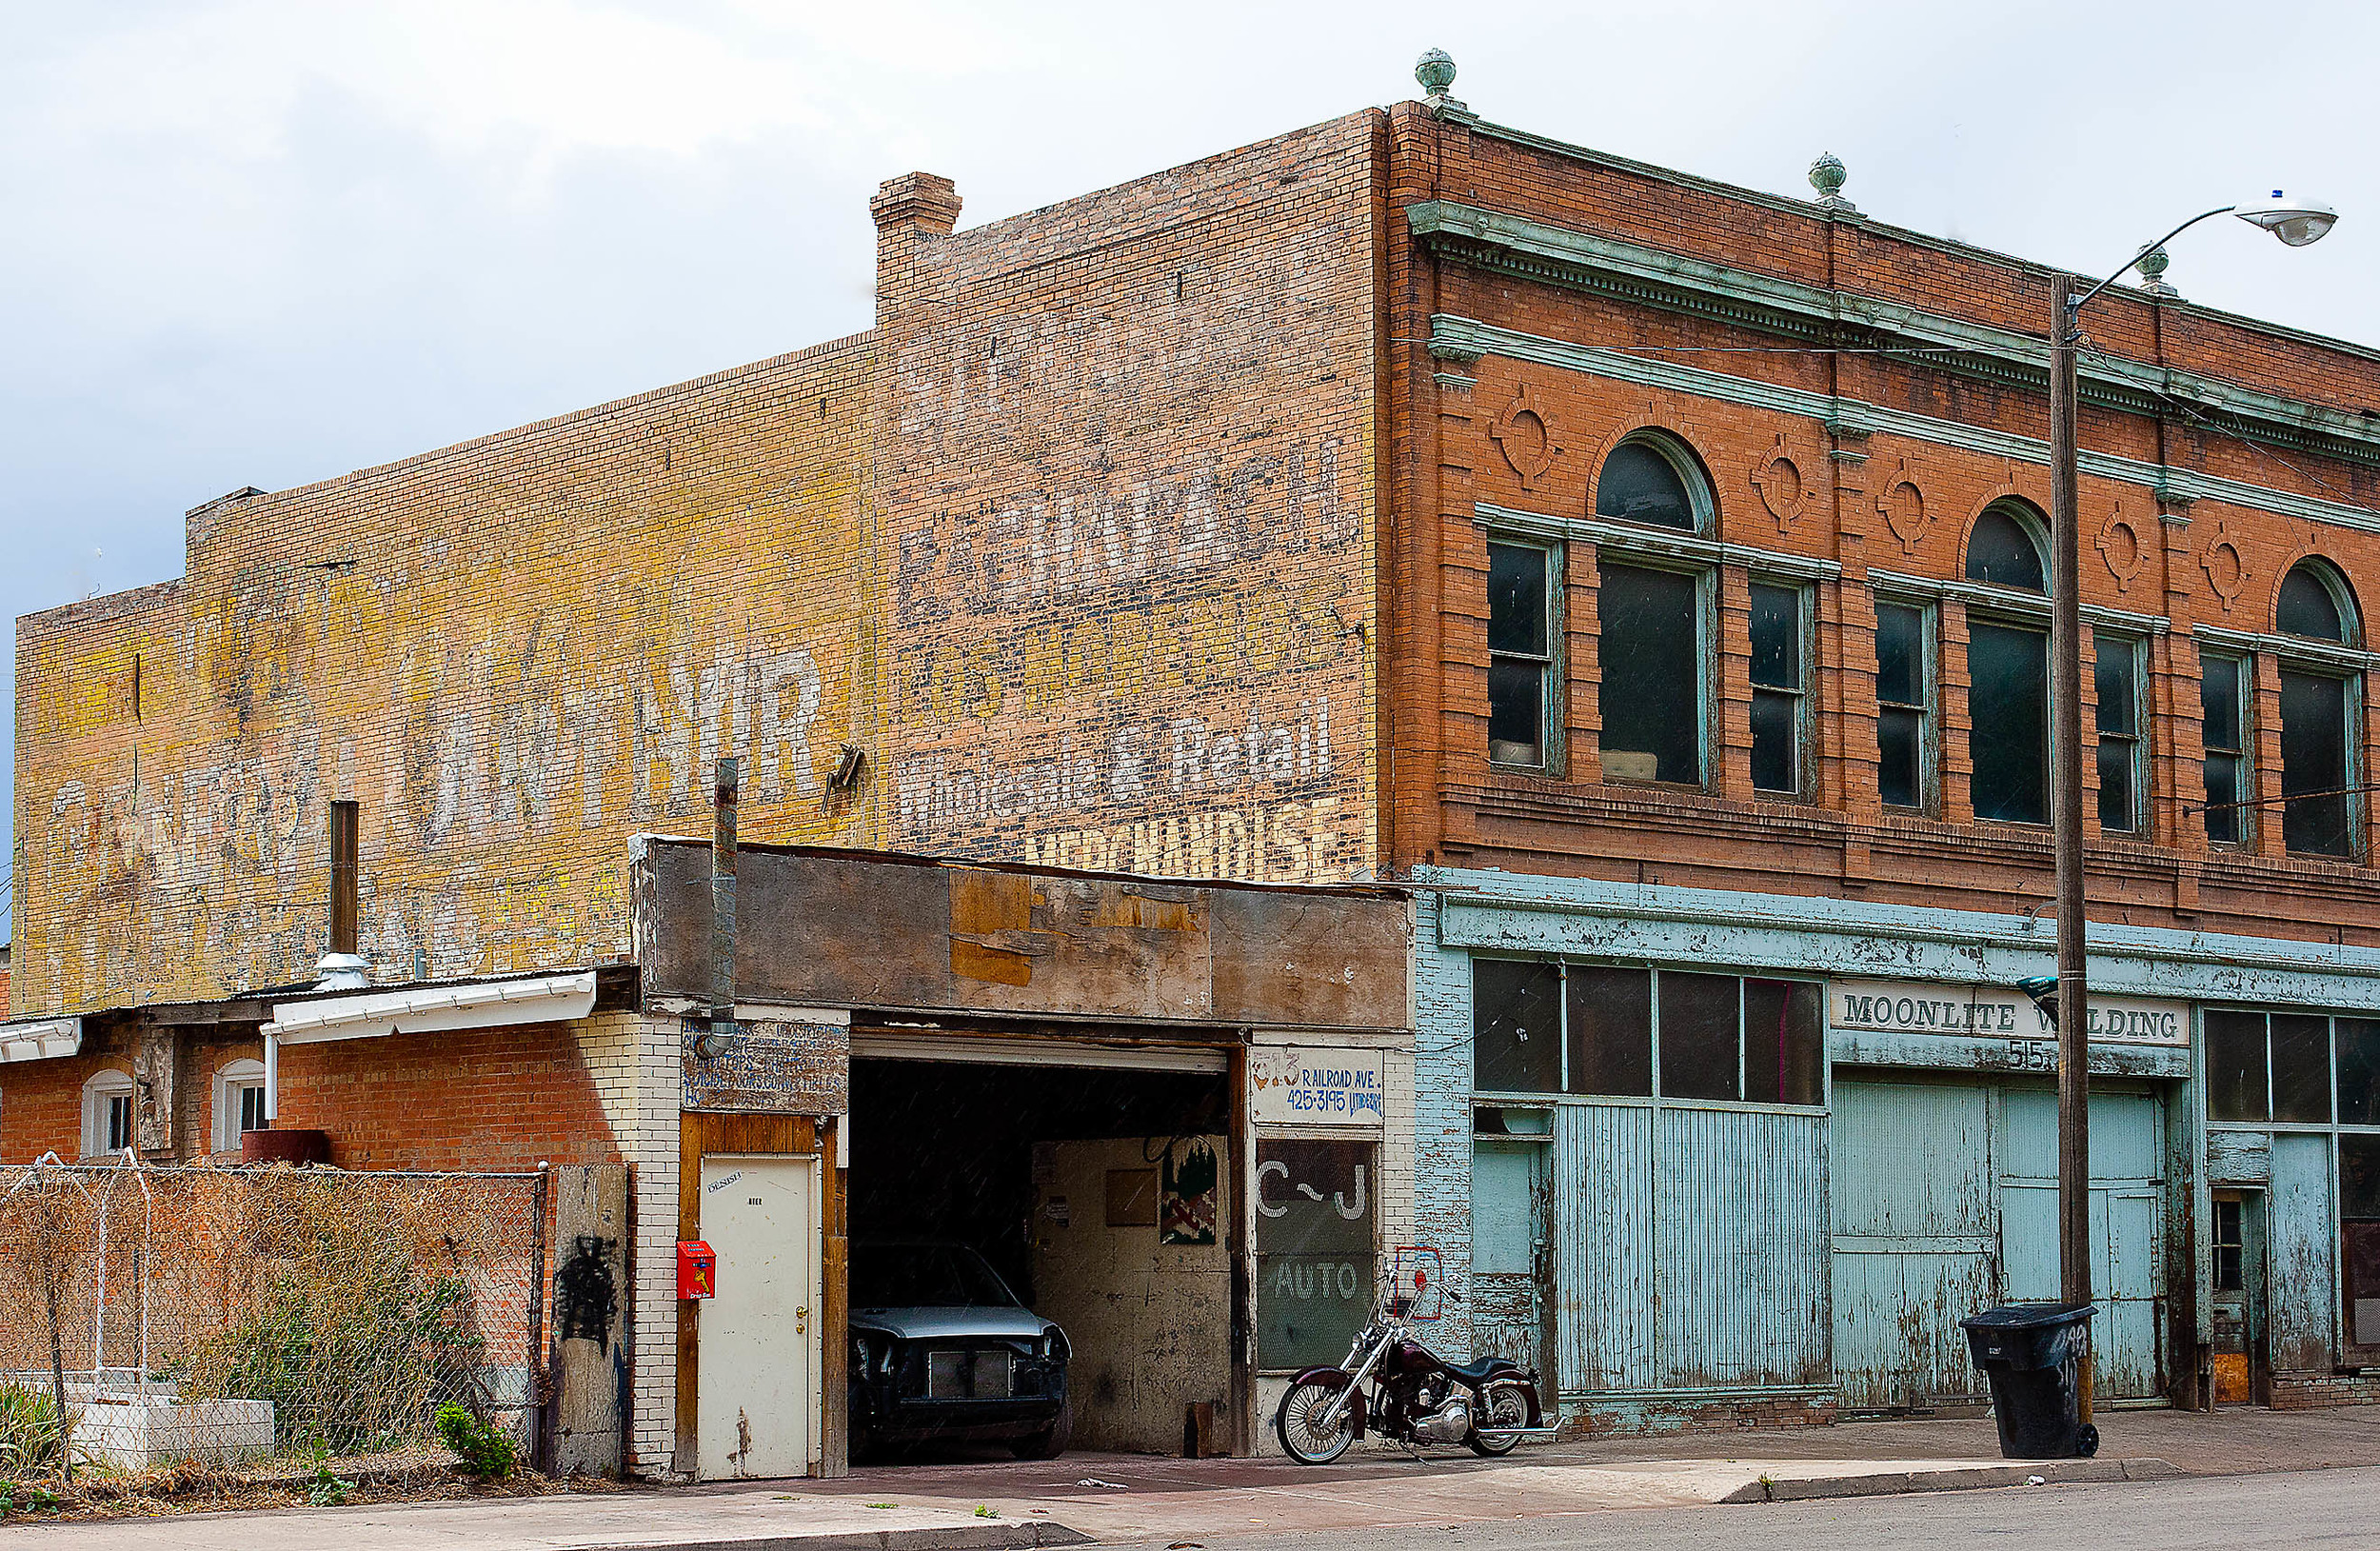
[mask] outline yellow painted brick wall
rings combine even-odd
[[[1361,114],[958,235],[888,229],[880,236],[880,328],[862,335],[314,486],[214,504],[189,516],[185,578],[19,622],[15,1014],[211,997],[309,979],[327,937],[327,803],[361,804],[362,947],[383,981],[579,964],[626,953],[625,843],[636,831],[707,832],[713,761],[743,752],[744,835],[1220,877],[1342,878],[1372,865],[1377,112]],[[824,789],[844,741],[867,756],[855,792]]]

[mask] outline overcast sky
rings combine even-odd
[[[1754,188],[1807,198],[1807,163],[1830,149],[1849,164],[1848,196],[1876,218],[2081,269],[2102,270],[2188,213],[2277,187],[2320,194],[2343,212],[2330,241],[2293,252],[2231,221],[2182,238],[2168,279],[2192,300],[2380,345],[2380,124],[2369,70],[2380,51],[2380,6],[2192,0],[1934,5],[1720,0],[1595,5],[1025,6],[759,0],[251,3],[0,0],[0,527],[10,544],[0,596],[9,616],[180,574],[184,509],[246,484],[280,489],[867,328],[876,183],[918,168],[956,178],[971,226],[1363,107],[1414,96],[1413,59],[1434,44],[1458,60],[1457,94],[1490,120]]]

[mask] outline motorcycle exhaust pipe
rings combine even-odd
[[[1558,1423],[1533,1428],[1477,1428],[1476,1435],[1480,1441],[1488,1442],[1500,1442],[1512,1440],[1527,1442],[1552,1442],[1558,1432]]]

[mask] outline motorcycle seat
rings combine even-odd
[[[1445,1363],[1446,1371],[1457,1380],[1468,1384],[1478,1384],[1499,1370],[1517,1370],[1517,1365],[1504,1359],[1489,1358],[1466,1364]]]

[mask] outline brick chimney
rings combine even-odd
[[[884,182],[870,201],[870,210],[878,229],[877,277],[878,323],[882,328],[913,288],[912,272],[921,249],[932,241],[951,235],[962,204],[950,179],[923,172],[912,172]]]

